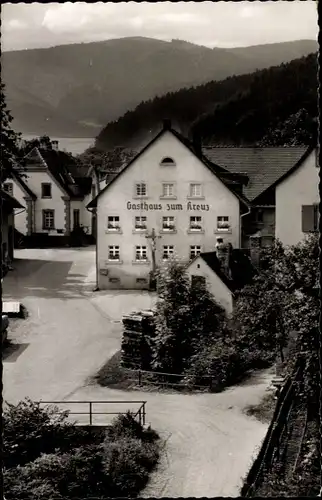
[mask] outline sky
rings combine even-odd
[[[122,2],[116,3],[108,2],[86,3],[82,2],[15,4],[6,3],[2,5],[1,47],[3,51],[47,47],[65,44],[105,40],[133,36],[149,37],[164,40],[179,39],[210,47],[230,47],[254,45],[304,39],[316,39],[318,31],[317,3],[313,0],[302,1],[296,0],[291,2],[280,0],[279,1],[253,2],[160,2],[150,3]]]

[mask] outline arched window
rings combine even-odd
[[[160,163],[160,165],[165,166],[175,166],[176,164],[174,160],[170,157],[164,157]]]

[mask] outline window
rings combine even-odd
[[[147,191],[146,184],[144,183],[136,183],[136,188],[135,190],[136,196],[145,196],[147,195]]]
[[[141,284],[145,284],[149,281],[145,278],[137,278],[136,281],[136,283]]]
[[[174,254],[174,246],[172,245],[165,245],[167,246],[163,246],[163,254],[162,258],[163,260],[167,260],[171,257],[170,256]]]
[[[4,191],[5,191],[11,196],[13,196],[13,183],[5,183],[3,186]]]
[[[201,253],[201,246],[199,245],[193,245],[191,246],[190,247],[190,259],[193,259]]]
[[[146,230],[147,228],[147,217],[145,216],[136,216],[135,219],[135,230]]]
[[[200,216],[191,216],[190,219],[190,225],[189,230],[199,232],[197,231],[202,231],[202,217]]]
[[[41,186],[41,193],[42,198],[50,198],[52,197],[51,188],[51,183],[42,183]]]
[[[119,261],[120,259],[120,247],[117,245],[110,245],[108,248],[108,260],[113,261]]]
[[[73,227],[76,228],[80,226],[80,209],[74,209],[73,212]]]
[[[107,226],[108,230],[113,231],[119,231],[120,229],[120,220],[119,216],[108,216],[108,224]]]
[[[116,277],[110,277],[109,280],[109,282],[114,283],[120,283],[120,279]]]
[[[147,247],[145,246],[136,246],[135,249],[135,261],[147,261]]]
[[[229,231],[230,229],[229,217],[227,216],[218,216],[217,219],[217,231],[226,232],[224,231]]]
[[[206,287],[206,278],[203,276],[192,275],[191,278],[191,285],[192,287],[195,286],[199,288],[200,287]]]
[[[192,197],[201,197],[202,195],[202,191],[201,187],[202,187],[200,183],[193,183],[191,184],[190,185],[190,191],[189,196]]]
[[[174,184],[172,183],[163,183],[162,188],[162,196],[165,197],[173,197],[174,195]]]
[[[54,217],[54,210],[43,210],[42,215],[43,213],[43,229],[46,230],[54,229],[55,228]]]
[[[302,208],[302,231],[305,232],[317,232],[319,223],[318,204],[315,204],[311,205],[303,205]]]
[[[165,166],[174,166],[176,165],[174,160],[170,157],[165,157],[165,159],[164,157],[160,163],[160,165]]]
[[[172,216],[166,216],[162,218],[162,230],[165,231],[173,231],[175,230],[175,226],[174,217]]]

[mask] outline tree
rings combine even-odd
[[[157,291],[159,298],[157,303],[156,322],[156,335],[154,345],[154,368],[165,372],[182,374],[189,365],[191,357],[208,343],[218,337],[225,322],[225,312],[216,302],[206,287],[200,284],[191,286],[189,277],[186,272],[183,264],[171,259],[167,264],[157,270]]]
[[[7,107],[5,95],[5,85],[2,83],[0,84],[1,114],[1,183],[5,181],[6,179],[11,177],[14,170],[21,170],[23,167],[23,163],[20,158],[20,146],[19,142],[21,138],[21,134],[14,131],[11,125],[13,118],[10,111]]]
[[[316,394],[319,381],[319,360],[318,356],[319,340],[319,323],[320,303],[319,280],[319,243],[318,236],[313,234],[297,245],[285,247],[278,241],[272,248],[263,251],[261,262],[262,269],[258,276],[254,278],[253,284],[246,287],[240,292],[234,313],[235,324],[239,329],[237,340],[242,348],[251,349],[254,353],[260,351],[269,358],[273,358],[278,351],[282,354],[284,348],[289,341],[291,332],[297,332],[296,354],[304,357],[306,361],[306,371],[305,380],[306,392],[308,399]],[[297,356],[286,360],[291,371]]]

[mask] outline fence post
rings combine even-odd
[[[89,409],[90,423],[90,427],[92,424],[92,402],[89,402]]]
[[[141,371],[139,368],[138,375],[139,380],[138,381],[140,387],[141,385]]]
[[[209,384],[209,389],[211,393],[212,390],[212,377],[210,377]]]
[[[145,424],[145,402],[143,404],[142,413],[142,417],[143,427]]]

